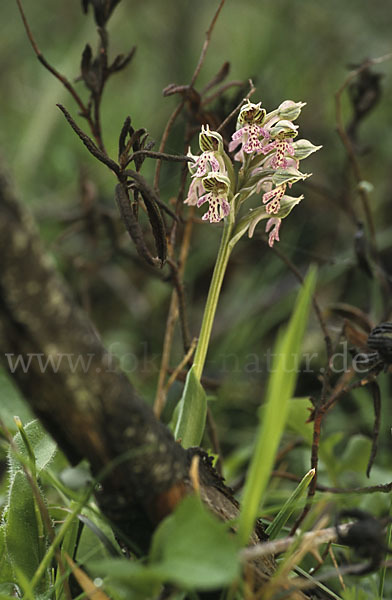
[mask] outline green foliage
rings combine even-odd
[[[354,251],[355,219],[364,220],[355,189],[349,189],[346,159],[335,131],[333,94],[346,77],[348,66],[390,51],[390,25],[385,16],[385,2],[360,3],[356,0],[323,2],[278,0],[260,7],[260,2],[245,0],[240,4],[227,2],[219,18],[197,87],[200,91],[226,60],[230,61],[233,81],[252,76],[265,105],[275,105],[284,97],[305,100],[308,106],[300,123],[305,135],[324,146],[322,153],[311,157],[314,186],[302,185],[305,198],[293,212],[278,249],[303,273],[312,259],[319,263],[318,296],[325,318],[330,319],[335,342],[343,322],[328,311],[336,302],[350,302],[377,323],[385,313],[378,270],[372,281],[361,270]],[[68,221],[83,208],[77,175],[83,171],[98,189],[93,210],[112,212],[112,181],[105,170],[96,165],[61,120],[54,103],[61,101],[77,114],[71,97],[34,58],[13,3],[3,5],[1,14],[8,31],[0,39],[0,53],[8,59],[3,63],[0,109],[4,116],[0,142],[13,169],[23,200],[35,209],[43,237],[57,265],[92,315],[109,348],[119,357],[120,363],[146,399],[154,396],[171,285],[143,270],[133,254],[131,263],[114,254],[105,228],[94,222],[95,238],[84,235],[90,224],[84,217],[70,226]],[[265,355],[291,312],[296,284],[284,261],[265,247],[257,231],[254,240],[237,245],[224,285],[205,374],[218,382],[219,401],[212,406],[224,455],[224,467],[229,483],[239,480],[253,452],[257,411],[268,377]],[[161,97],[161,90],[170,82],[188,83],[202,44],[202,35],[211,17],[211,0],[199,0],[196,13],[192,3],[154,0],[148,3],[120,3],[111,24],[113,51],[122,51],[134,42],[139,49],[130,73],[119,74],[104,97],[102,118],[106,148],[115,155],[119,128],[128,112],[135,128],[146,127],[158,141],[176,100]],[[383,404],[378,457],[369,480],[365,477],[373,421],[372,400],[366,386],[341,399],[324,421],[320,444],[318,483],[351,487],[390,482],[390,414],[391,376],[387,374],[379,376]],[[392,151],[390,98],[392,81],[390,61],[373,67],[382,74],[383,93],[376,108],[363,120],[356,143],[363,169],[361,186],[370,192],[381,265],[389,271],[392,234],[389,183],[385,175]],[[72,80],[78,75],[80,54],[86,42],[97,43],[92,19],[81,19],[80,3],[54,3],[50,0],[26,4],[29,20],[41,51]],[[281,444],[302,436],[304,444],[285,457],[286,470],[300,478],[308,468],[314,424],[308,423],[310,398],[320,393],[320,367],[325,367],[323,336],[312,320],[303,347],[316,356],[311,372],[301,372],[296,393],[302,398],[290,400]],[[191,333],[197,332],[218,239],[216,227],[195,226],[185,274]],[[51,440],[47,437],[45,453],[36,448],[41,493],[49,500],[50,515],[58,517],[50,502],[71,507],[71,493],[60,484],[58,467],[49,457]],[[12,481],[4,477],[0,490],[2,521],[0,529],[0,599],[16,596],[5,582],[17,580],[10,562],[5,537]],[[1,399],[0,416],[14,433],[14,413],[27,423],[33,417],[20,395],[1,371],[0,376]],[[389,494],[333,495],[333,507],[359,506],[380,516],[389,510]],[[263,506],[275,519],[292,493],[293,483],[273,478],[263,496]],[[165,203],[178,192],[178,171],[168,164],[162,166],[161,197]],[[84,526],[78,556],[87,557],[92,549],[103,555],[105,550],[93,532]],[[358,585],[350,586],[338,596],[348,600],[376,597],[367,584],[371,578],[365,576]],[[32,496],[13,455],[10,467],[26,497],[18,502],[30,506]],[[182,127],[178,123],[168,141],[167,151],[183,151]],[[70,554],[75,548],[79,523],[75,517],[62,545]],[[138,598],[145,598],[143,589],[157,591],[163,578],[151,574]],[[141,580],[149,563],[126,563]],[[176,337],[172,366],[182,360],[181,344]],[[390,569],[386,573],[384,599],[392,597]],[[234,107],[234,87],[218,107]],[[347,124],[352,116],[352,109],[345,97],[343,109]],[[142,173],[152,177],[154,162],[145,161]],[[49,464],[59,485],[47,486]],[[134,592],[125,584],[122,597],[128,600]],[[19,449],[25,460],[30,456],[23,444]],[[172,397],[180,397],[180,384],[176,384]]]
[[[43,556],[43,552],[42,543],[39,542],[40,534],[39,526],[37,522],[37,515],[35,501],[30,484],[22,471],[17,471],[12,478],[9,493],[9,505],[7,511],[6,522],[4,526],[5,542],[9,559],[13,569],[21,571],[28,580],[32,578]]]
[[[88,559],[93,559],[106,558],[108,554],[119,553],[119,549],[112,530],[96,506],[90,504],[90,506],[85,506],[81,512],[79,518],[84,525],[80,539],[71,552],[68,552],[71,557],[75,549],[77,549],[77,559],[83,562]],[[70,549],[72,546],[74,532],[71,528],[71,539],[69,545]],[[67,551],[63,543],[63,550]],[[81,523],[78,520],[78,526]]]
[[[298,501],[305,493],[314,475],[314,470],[311,470],[303,477],[301,481],[280,510],[270,525],[267,527],[266,532],[271,540],[277,537],[289,519],[292,514],[298,507]]]
[[[5,525],[3,522],[0,526],[0,585],[10,585],[14,578],[13,575],[12,567],[6,544],[6,538]]]
[[[309,273],[304,286],[299,293],[296,305],[288,326],[277,342],[273,370],[269,380],[267,395],[266,406],[257,436],[256,445],[247,476],[243,498],[239,526],[239,537],[242,544],[246,544],[252,531],[260,507],[260,503],[272,470],[277,448],[285,426],[290,400],[293,394],[297,375],[296,369],[288,368],[289,361],[299,355],[307,321],[309,308],[316,281],[316,272],[313,268]]]
[[[29,465],[31,457],[34,461],[34,469],[37,475],[50,464],[54,458],[57,448],[57,446],[53,439],[49,436],[38,420],[34,420],[22,428],[23,433],[19,430],[14,437],[14,442],[17,450],[13,451],[11,448],[9,454],[9,476],[12,479],[16,472],[22,468],[22,464]],[[15,451],[18,451],[16,456]]]
[[[3,522],[0,528],[1,533],[0,552],[4,557],[4,561],[0,570],[0,581],[6,582],[31,580],[45,554],[46,546],[39,506],[32,486],[35,485],[35,494],[39,494],[44,505],[44,499],[35,477],[48,466],[56,451],[56,445],[38,421],[33,421],[24,427],[19,423],[19,431],[13,438],[14,448],[9,451],[8,464],[9,488],[7,505],[3,513]],[[29,480],[24,469],[28,469],[31,479]],[[41,581],[41,591],[45,585],[45,580]]]
[[[229,533],[227,525],[219,521],[209,513],[197,496],[191,496],[184,499],[172,514],[164,520],[155,532],[147,564],[141,562],[133,563],[123,559],[110,559],[92,563],[91,567],[97,575],[106,575],[109,587],[114,586],[117,590],[126,584],[133,594],[132,599],[151,597],[158,592],[162,583],[171,583],[182,589],[210,590],[227,586],[235,580],[239,574],[240,566],[238,554],[238,546],[233,535]]]
[[[313,426],[311,422],[307,422],[309,417],[312,406],[309,398],[294,398],[289,405],[289,412],[287,422],[287,428],[303,438],[306,443],[311,447],[313,435]]]
[[[183,500],[175,512],[162,523],[155,533],[150,555],[152,562],[158,562],[167,573],[166,577],[169,581],[173,581],[187,588],[212,589],[229,584],[235,579],[239,572],[239,563],[237,553],[238,547],[233,535],[229,533],[227,524],[222,523],[209,513],[197,496],[192,496]]]
[[[337,472],[341,474],[353,471],[360,473],[365,473],[371,448],[371,442],[368,437],[359,434],[351,436],[344,451],[338,461],[335,455],[335,460],[337,467]]]
[[[18,426],[19,432],[13,437],[13,445],[8,454],[8,488],[7,503],[3,510],[0,528],[0,586],[0,590],[14,592],[17,587],[23,590],[26,599],[37,600],[41,594],[45,596],[52,588],[57,600],[63,600],[62,589],[63,574],[51,568],[56,547],[61,543],[62,554],[76,557],[82,561],[93,558],[105,558],[110,554],[120,552],[112,531],[94,504],[84,506],[88,498],[89,490],[83,487],[78,500],[73,500],[79,493],[68,489],[59,479],[57,469],[62,468],[63,461],[54,461],[57,448],[51,437],[47,434],[38,421],[33,421],[24,426],[19,422]],[[53,540],[50,544],[44,525],[42,509],[48,511],[48,519],[63,523]],[[64,509],[49,506],[45,491],[49,491],[52,497],[55,489],[60,491],[62,502],[67,503]],[[44,482],[50,482],[50,487],[45,486]],[[37,493],[41,501],[37,503]]]
[[[199,445],[203,436],[207,409],[207,399],[206,394],[199,380],[195,374],[195,368],[193,365],[188,372],[184,388],[183,394],[180,401],[178,418],[174,433],[176,439],[180,439],[183,446],[186,448]]]
[[[0,416],[7,428],[14,431],[16,428],[14,420],[14,415],[17,415],[21,418],[22,422],[29,422],[33,417],[28,405],[19,392],[13,383],[11,379],[6,373],[4,369],[0,368],[0,387],[2,396],[1,401]]]
[[[357,586],[353,586],[355,587],[346,588],[342,594],[342,599],[345,600],[368,600],[369,597],[367,592]]]

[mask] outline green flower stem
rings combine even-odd
[[[198,343],[193,364],[188,373],[179,407],[174,433],[175,437],[181,441],[183,447],[187,448],[200,445],[204,432],[207,410],[207,396],[200,382],[206,358],[213,324],[222,284],[231,251],[235,244],[242,235],[237,235],[234,239],[232,235],[235,220],[233,211],[225,222],[224,228],[207,299]]]
[[[232,220],[228,219],[225,223],[219,251],[215,265],[207,299],[202,322],[200,334],[193,363],[195,375],[199,381],[202,375],[208,349],[212,328],[223,280],[230,255],[232,247],[229,243],[233,226]]]

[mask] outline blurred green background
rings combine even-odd
[[[305,161],[303,170],[314,173],[311,179],[295,187],[294,195],[305,193],[305,199],[282,225],[280,249],[304,274],[311,261],[319,265],[318,299],[325,311],[335,302],[346,302],[364,311],[375,324],[387,316],[378,278],[371,279],[358,267],[354,249],[356,226],[345,208],[352,202],[360,218],[364,218],[342,145],[336,133],[335,94],[354,65],[391,52],[391,6],[384,0],[328,0],[227,0],[214,30],[207,57],[196,86],[200,91],[227,60],[232,65],[227,81],[253,79],[257,90],[252,99],[271,111],[285,99],[307,102],[299,120],[301,136],[324,148]],[[22,199],[36,214],[46,245],[83,305],[92,315],[103,338],[146,400],[153,402],[171,288],[170,282],[149,272],[136,258],[112,257],[106,229],[99,223],[93,235],[71,219],[81,200],[81,177],[94,185],[96,202],[114,212],[112,174],[89,155],[55,106],[60,101],[77,117],[74,101],[61,86],[37,61],[29,44],[15,2],[2,5],[0,127],[0,150],[8,163]],[[238,475],[251,450],[257,407],[261,404],[267,378],[266,352],[272,348],[277,329],[289,316],[299,284],[284,262],[265,245],[261,228],[252,240],[241,240],[232,257],[218,310],[206,372],[221,383],[212,405],[231,481]],[[179,97],[163,98],[162,89],[171,83],[188,84],[196,66],[207,29],[218,2],[210,0],[122,0],[109,22],[111,56],[137,45],[137,54],[129,67],[109,81],[102,104],[103,133],[108,152],[116,159],[118,133],[127,114],[131,115],[134,128],[145,127],[158,145],[167,120]],[[373,67],[381,76],[381,99],[359,128],[358,150],[363,179],[372,183],[371,204],[383,268],[387,274],[392,272],[392,220],[391,211],[392,177],[392,59]],[[365,469],[373,424],[372,398],[365,388],[344,399],[327,418],[323,434],[325,442],[322,476],[328,485],[366,485]],[[96,46],[96,32],[91,13],[83,16],[79,1],[25,0],[23,7],[36,40],[45,57],[71,80],[78,76],[80,56],[86,43]],[[219,227],[196,225],[185,276],[191,334],[197,335],[220,234]],[[390,375],[380,375],[383,409],[379,452],[370,482],[381,483],[391,480],[391,442]],[[319,369],[325,365],[324,337],[312,316],[304,351],[317,354],[312,371],[300,374],[297,395],[304,397],[320,393]],[[176,195],[181,170],[164,165],[159,189],[165,203]],[[306,442],[287,457],[287,468],[301,476],[309,467],[309,447]],[[2,375],[2,416],[14,414],[18,395]],[[286,439],[305,434],[306,405],[302,402],[293,408],[292,428]],[[182,153],[184,120],[180,116],[165,150]],[[380,494],[357,501],[382,513],[389,507],[388,498]],[[271,491],[271,504],[286,493],[289,483],[276,482]],[[178,331],[171,363],[174,367],[181,357],[182,348]],[[331,315],[329,323],[337,341],[343,320]],[[350,104],[346,94],[342,105],[346,124],[352,119]],[[145,161],[142,173],[151,180],[155,164]],[[173,403],[180,396],[181,384],[174,384],[169,399]],[[228,91],[228,107],[236,92]],[[137,256],[129,241],[129,254]]]

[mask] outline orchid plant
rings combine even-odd
[[[246,232],[252,237],[258,222],[267,220],[265,228],[270,248],[279,240],[281,223],[304,196],[295,197],[285,193],[297,181],[306,179],[312,174],[302,173],[299,169],[300,161],[321,148],[304,139],[296,140],[299,126],[293,123],[299,116],[305,103],[286,100],[276,109],[269,113],[258,104],[246,100],[239,112],[236,128],[228,147],[228,153],[234,152],[234,161],[240,163],[239,170],[235,169],[231,158],[225,151],[222,136],[217,132],[210,130],[208,125],[202,127],[199,137],[201,155],[197,156],[188,151],[191,182],[185,203],[199,207],[209,204],[202,218],[213,224],[224,221],[223,233],[206,303],[201,329],[192,367],[189,372],[181,401],[175,432],[185,447],[199,444],[204,430],[206,410],[206,396],[200,383],[208,348],[214,317],[227,264],[233,247]],[[245,209],[245,202],[258,195],[261,201],[259,206]]]

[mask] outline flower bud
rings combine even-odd
[[[302,107],[303,107],[307,104],[303,102],[296,102],[289,100],[285,100],[278,108],[278,113],[280,118],[291,121],[297,119],[301,112]]]

